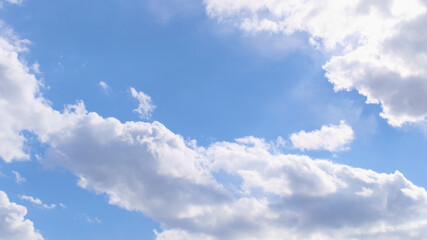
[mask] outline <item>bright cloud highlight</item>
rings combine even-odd
[[[354,133],[351,126],[347,125],[345,121],[341,121],[340,125],[336,125],[322,126],[320,130],[315,130],[310,132],[302,131],[295,133],[290,136],[290,139],[294,148],[297,148],[303,151],[306,150],[325,150],[333,152],[346,150],[349,148],[346,146],[354,140]]]

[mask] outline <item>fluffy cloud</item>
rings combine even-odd
[[[48,101],[44,99],[40,91],[43,85],[30,71],[30,68],[19,58],[19,54],[27,50],[28,40],[22,40],[17,37],[10,28],[0,21],[0,157],[6,162],[29,159],[29,154],[25,150],[25,143],[26,139],[23,135],[23,131],[27,131],[38,135],[39,140],[43,142],[46,135],[51,132],[61,131],[66,125],[71,123],[69,114],[63,114],[52,109]]]
[[[336,91],[343,90],[356,90],[361,94],[367,97],[367,103],[381,104],[383,111],[380,115],[387,120],[393,126],[400,126],[405,123],[418,122],[424,120],[427,115],[427,105],[425,100],[427,96],[427,74],[424,64],[427,57],[426,46],[426,31],[424,25],[427,15],[426,2],[419,0],[395,0],[389,1],[377,0],[373,1],[355,0],[346,1],[332,0],[313,0],[301,1],[269,0],[258,1],[242,0],[238,1],[222,0],[205,0],[206,9],[209,16],[223,22],[231,23],[246,32],[253,33],[267,32],[289,34],[301,31],[308,32],[310,36],[310,43],[317,47],[324,49],[332,55],[330,61],[325,64],[326,75]]]
[[[110,199],[110,203],[115,204],[129,210],[139,210],[150,216],[155,216],[157,220],[168,222],[172,218],[185,215],[189,212],[205,209],[232,198],[220,185],[216,183],[206,168],[207,160],[200,158],[196,149],[188,148],[182,137],[172,133],[161,124],[156,122],[152,123],[132,122],[123,123],[113,118],[104,119],[95,113],[87,113],[78,123],[63,134],[55,134],[49,139],[54,147],[48,151],[46,161],[60,165],[71,170],[80,178],[79,185],[84,188],[106,193]],[[76,158],[87,162],[85,167]]]
[[[139,115],[139,117],[142,119],[147,119],[151,117],[151,113],[154,111],[155,107],[152,103],[151,99],[152,98],[141,91],[137,91],[133,88],[131,86],[130,91],[132,96],[138,100],[139,104],[137,108],[133,110]]]
[[[415,186],[400,173],[383,174],[338,164],[323,160],[313,160],[306,156],[284,154],[276,151],[274,145],[257,138],[249,137],[238,139],[234,142],[217,142],[206,148],[198,147],[194,141],[187,142],[180,136],[171,132],[160,123],[120,122],[113,118],[103,118],[95,113],[87,113],[78,123],[62,135],[55,134],[50,140],[53,146],[47,153],[45,162],[67,168],[80,178],[79,185],[83,188],[108,195],[110,203],[127,209],[140,211],[159,222],[165,231],[157,234],[158,239],[276,239],[285,237],[290,239],[400,239],[427,234],[427,192],[422,188]]]
[[[35,103],[34,99],[27,99],[33,97],[35,92],[39,86],[33,75],[28,74],[24,65],[18,60],[18,52],[22,51],[22,45],[26,42],[18,41],[11,32],[2,22],[2,33],[0,39],[0,112],[0,155],[6,162],[10,162],[13,158],[28,158],[28,155],[22,150],[25,139],[20,133],[23,124],[16,123],[20,108],[25,108],[26,103],[39,106],[39,103]],[[15,109],[14,104],[18,105]],[[23,111],[27,112],[28,108]]]
[[[347,125],[344,121],[341,121],[340,125],[336,125],[322,126],[320,130],[315,130],[310,132],[302,131],[292,134],[290,137],[293,147],[302,150],[327,150],[332,152],[345,150],[348,149],[347,145],[353,141],[354,137],[354,133],[351,126]]]
[[[23,206],[15,204],[17,203],[10,202],[6,193],[0,190],[0,239],[5,240],[43,240],[43,238],[34,228],[33,223],[29,220],[24,218],[27,213],[27,209]]]
[[[276,145],[254,137],[246,137],[230,142],[216,142],[206,147],[199,147],[195,141],[185,141],[183,137],[172,132],[160,123],[132,122],[122,122],[114,118],[105,118],[93,112],[87,112],[82,102],[69,106],[62,112],[54,111],[40,93],[40,84],[18,57],[18,48],[13,39],[2,37],[0,43],[0,156],[7,161],[28,156],[22,148],[25,141],[22,131],[31,131],[43,142],[49,146],[43,163],[60,166],[73,172],[79,179],[79,186],[97,193],[107,195],[110,203],[126,209],[139,211],[161,223],[163,231],[156,234],[159,240],[176,239],[299,239],[421,239],[427,235],[427,193],[425,189],[414,185],[400,173],[384,174],[334,163],[329,161],[312,159],[306,156],[285,154],[276,149]],[[0,227],[7,229],[0,234],[8,233],[9,225],[22,232],[18,226],[23,226],[37,239],[41,239],[28,220],[24,220],[25,208],[10,203],[4,193],[0,193],[0,215],[4,212],[8,216]],[[1,209],[16,209],[12,214]],[[131,89],[136,97],[141,93]],[[15,139],[18,145],[8,144]]]

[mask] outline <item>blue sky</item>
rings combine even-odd
[[[427,12],[424,2],[413,0],[402,10],[397,10],[402,1],[396,0],[389,4],[377,4],[355,1],[348,6],[329,0],[322,5],[304,6],[297,2],[275,1],[168,0],[161,4],[154,1],[57,1],[3,1],[0,16],[3,22],[1,36],[2,44],[0,97],[4,126],[0,125],[0,190],[7,195],[2,197],[25,207],[28,214],[20,214],[35,224],[18,233],[8,232],[8,223],[0,222],[0,229],[6,229],[1,239],[233,239],[276,239],[280,235],[292,239],[392,239],[424,239],[427,207],[426,176],[427,162],[426,107],[422,100],[427,96],[427,75],[423,69],[426,43],[422,28]],[[380,222],[389,227],[382,234],[371,230]],[[134,110],[139,106],[150,115],[142,119]],[[152,101],[145,102],[132,95],[130,88]],[[14,207],[3,203],[3,212],[14,211]],[[360,214],[339,208],[348,205]],[[31,87],[37,83],[43,83],[42,88]],[[71,104],[74,111],[63,110]],[[389,206],[382,210],[384,200]],[[305,14],[302,21],[297,13]],[[406,227],[409,223],[420,227]]]

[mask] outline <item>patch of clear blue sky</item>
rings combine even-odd
[[[427,142],[426,137],[414,128],[394,129],[378,116],[381,109],[376,105],[365,105],[364,98],[354,92],[344,92],[334,93],[321,67],[326,58],[305,44],[303,34],[286,38],[279,36],[245,36],[236,31],[223,31],[228,27],[207,19],[200,5],[175,15],[161,15],[162,7],[155,14],[150,1],[102,1],[28,0],[20,7],[10,5],[0,11],[1,17],[22,37],[32,41],[29,52],[25,54],[27,60],[39,62],[43,78],[49,89],[44,90],[45,97],[52,101],[54,108],[59,109],[80,99],[85,101],[88,110],[97,112],[106,117],[111,116],[124,121],[139,119],[131,110],[138,104],[127,91],[131,86],[150,95],[157,107],[151,119],[161,122],[168,128],[186,138],[196,139],[201,145],[207,146],[210,142],[227,140],[250,135],[272,140],[279,136],[286,138],[293,132],[317,129],[326,124],[338,124],[340,120],[345,120],[354,128],[356,140],[350,145],[351,151],[337,153],[337,157],[333,158],[331,153],[319,151],[307,153],[311,156],[330,159],[336,162],[388,173],[398,170],[418,185],[427,186],[426,168]],[[34,158],[32,162],[1,164],[1,171],[8,176],[0,178],[1,186],[13,200],[28,206],[29,216],[47,239],[153,239],[152,229],[159,226],[141,214],[108,205],[105,195],[96,195],[76,187],[76,178],[62,170],[46,170]],[[67,205],[67,209],[42,210],[18,199],[17,194],[33,195],[49,203],[63,203]],[[9,175],[11,170],[17,170],[28,180],[18,186]],[[112,89],[108,95],[98,85],[98,81],[105,81]],[[98,217],[103,223],[88,224],[86,217]],[[32,144],[33,153],[43,153],[43,147]],[[284,146],[284,152],[295,153],[299,152]]]

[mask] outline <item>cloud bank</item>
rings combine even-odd
[[[165,231],[157,234],[158,239],[276,239],[281,238],[294,239],[406,239],[414,236],[421,237],[426,235],[427,192],[423,189],[414,185],[400,173],[384,174],[334,163],[324,160],[315,160],[306,156],[275,153],[274,146],[261,139],[250,137],[238,139],[234,142],[217,142],[205,148],[197,146],[194,142],[187,142],[180,136],[173,133],[159,123],[128,122],[122,123],[113,118],[103,118],[95,113],[87,113],[75,127],[53,140],[55,147],[47,152],[46,161],[69,169],[77,176],[81,187],[99,193],[105,193],[111,203],[129,210],[139,211],[161,223]]]

